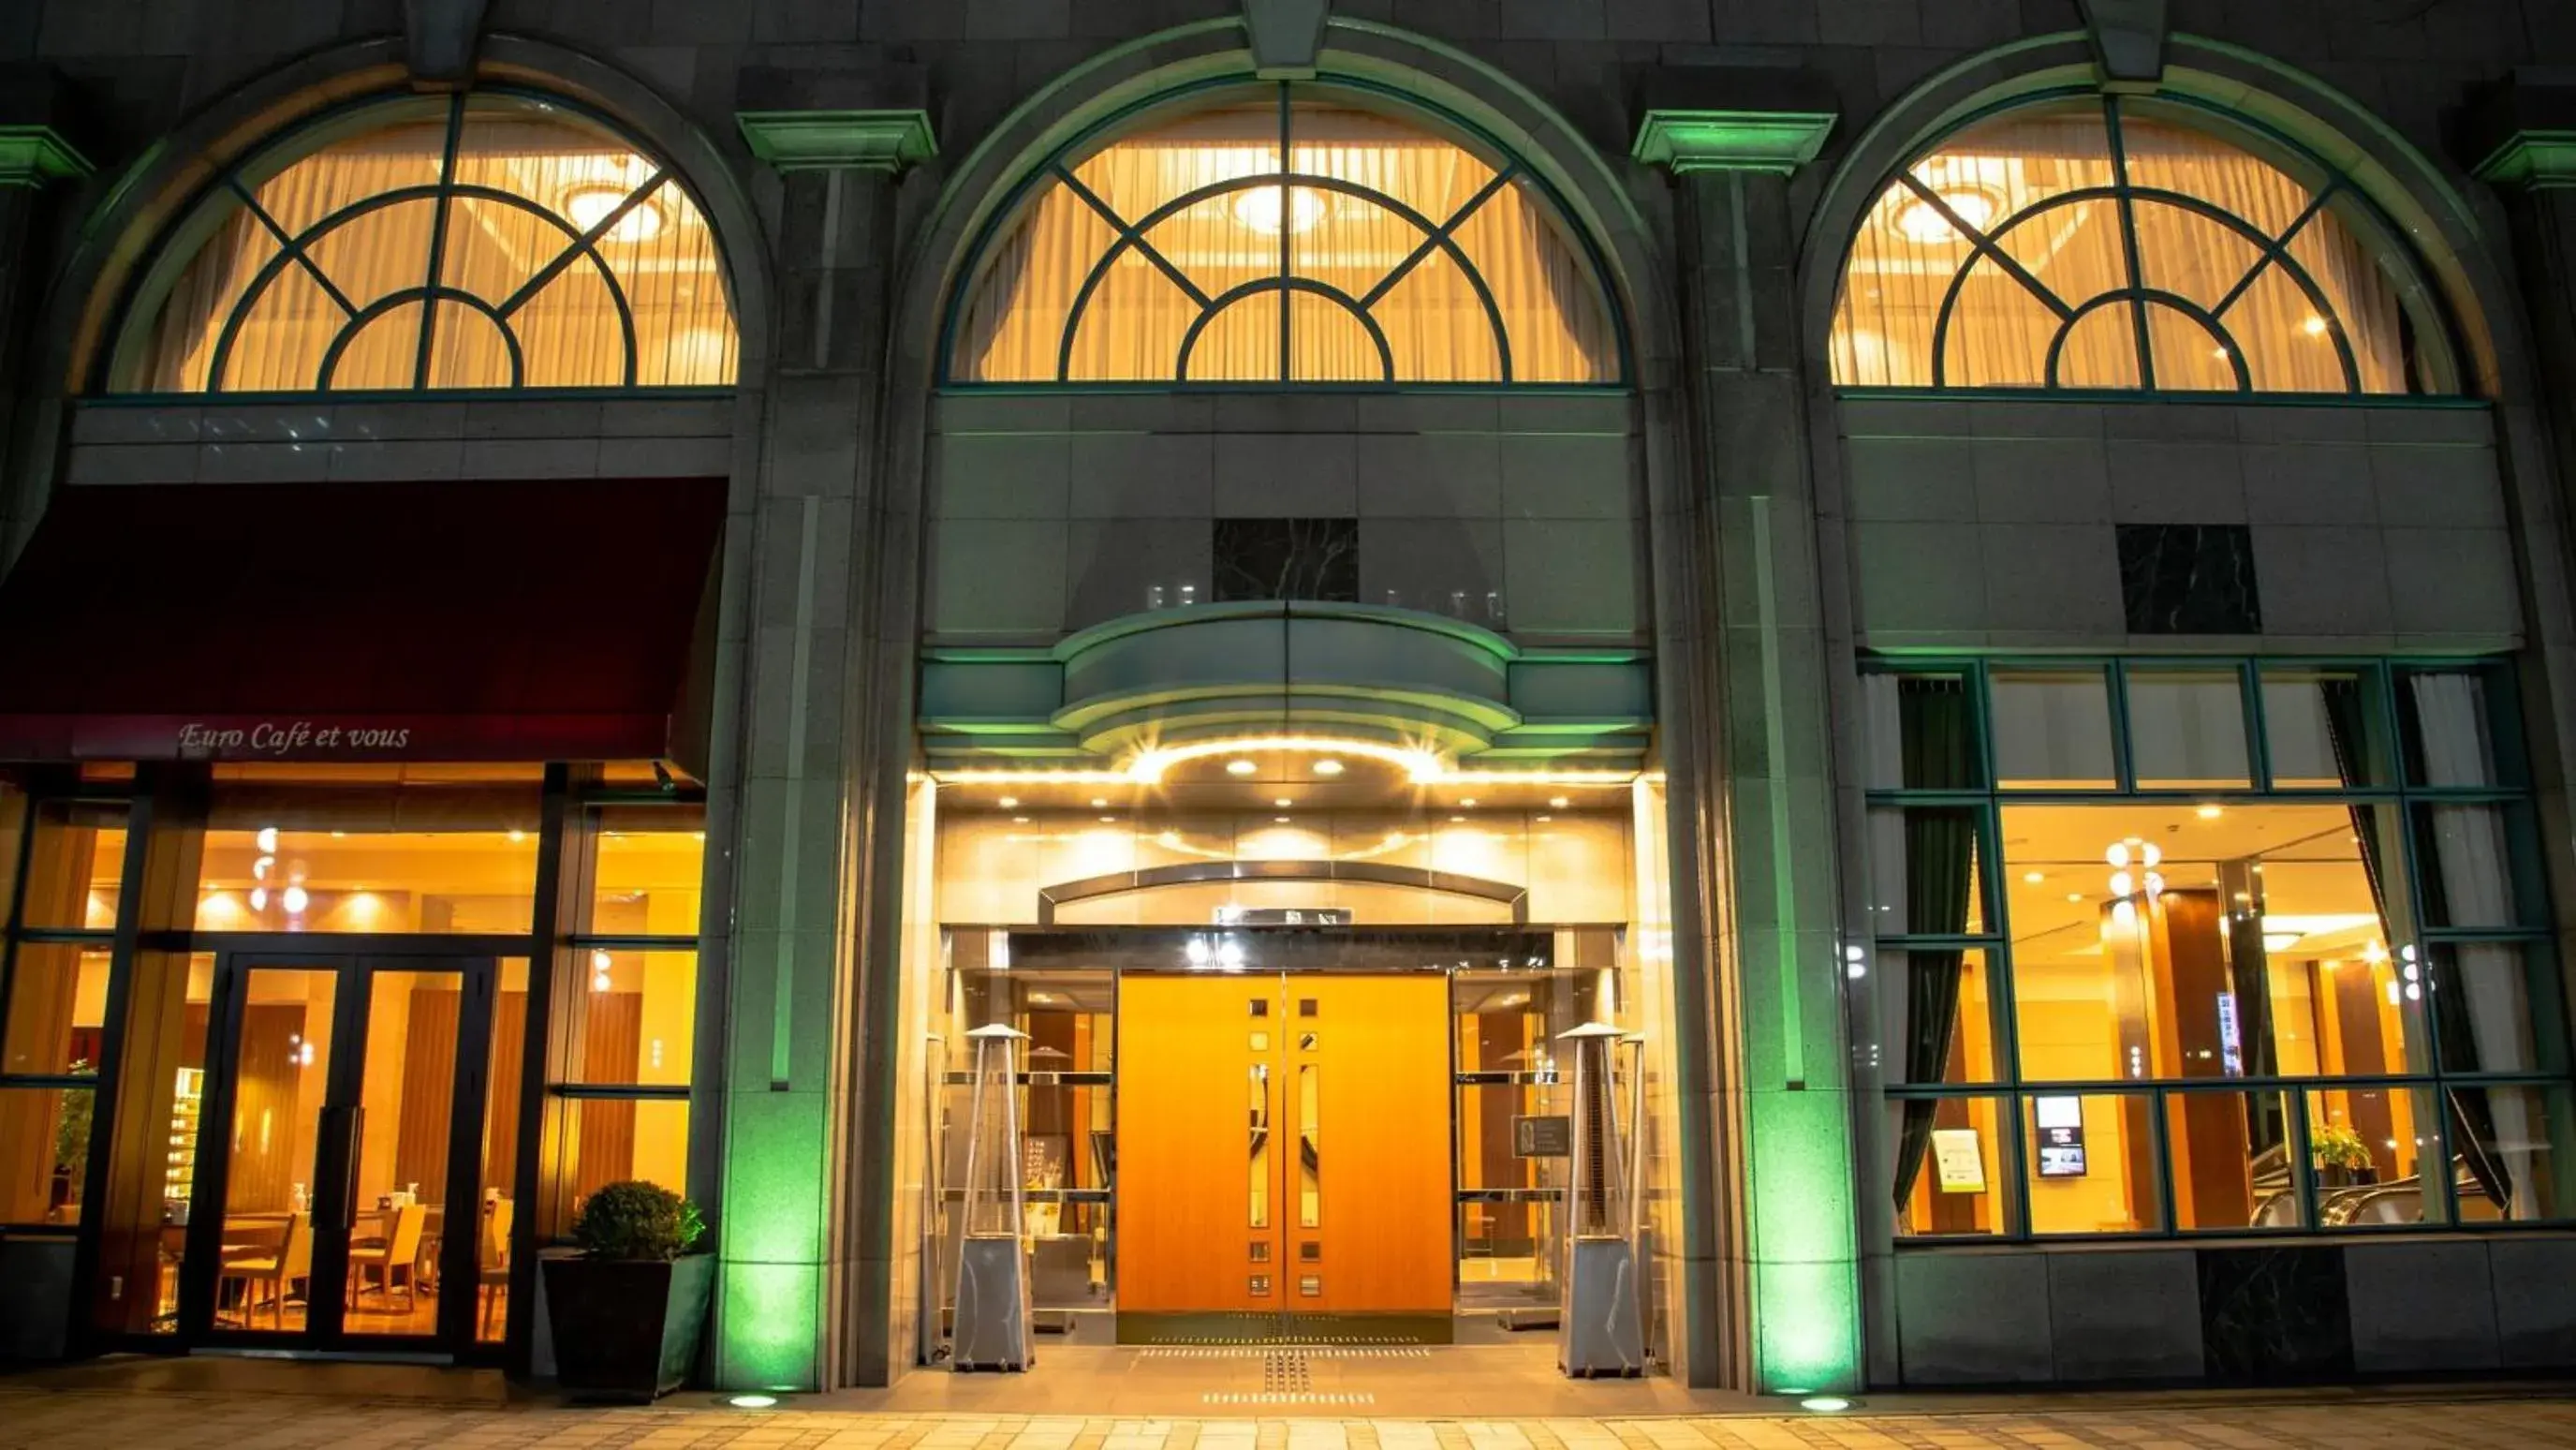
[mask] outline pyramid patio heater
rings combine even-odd
[[[991,1024],[966,1033],[975,1050],[964,1181],[963,1230],[959,1245],[951,1363],[954,1371],[1025,1371],[1033,1362],[1031,1296],[1023,1244],[1024,1204],[1016,1045],[1028,1035],[1005,1024]]]
[[[1644,1371],[1644,1351],[1634,1212],[1635,1186],[1617,1101],[1613,1062],[1621,1030],[1596,1021],[1557,1034],[1574,1060],[1572,1150],[1564,1226],[1562,1304],[1559,1332],[1560,1369],[1571,1378],[1636,1376]]]

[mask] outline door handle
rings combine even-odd
[[[339,1196],[338,1227],[345,1232],[354,1229],[357,1212],[356,1199],[359,1185],[363,1118],[363,1107],[351,1105],[326,1109],[326,1113],[337,1115],[337,1121],[331,1125],[335,1130],[324,1140],[332,1143],[339,1160],[336,1164]]]

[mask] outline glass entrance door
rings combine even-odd
[[[308,1349],[458,1349],[474,1343],[485,1217],[507,1206],[484,1191],[487,1087],[497,963],[492,958],[316,956],[238,952],[217,959],[212,1059],[189,1226],[182,1313],[188,1329],[201,1340]]]

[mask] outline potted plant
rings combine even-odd
[[[543,1259],[541,1264],[560,1387],[576,1396],[647,1402],[678,1387],[695,1365],[714,1280],[714,1257],[689,1252],[705,1231],[696,1205],[657,1184],[626,1180],[598,1188],[583,1204],[571,1229],[580,1256]]]
[[[2310,1129],[2310,1152],[2321,1186],[2341,1187],[2370,1181],[2373,1171],[2373,1160],[2367,1145],[2357,1132],[2348,1126],[2336,1124],[2315,1124]]]
[[[56,1125],[53,1167],[49,1185],[48,1217],[53,1222],[77,1221],[75,1203],[84,1188],[93,1120],[93,1092],[67,1091],[60,1094],[61,1106]],[[73,1074],[85,1074],[94,1071],[87,1059],[72,1062],[67,1070]]]

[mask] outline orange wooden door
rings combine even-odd
[[[1453,1278],[1446,982],[1437,977],[1166,977],[1138,975],[1121,979],[1118,1104],[1119,1300],[1126,1312],[1448,1312]]]

